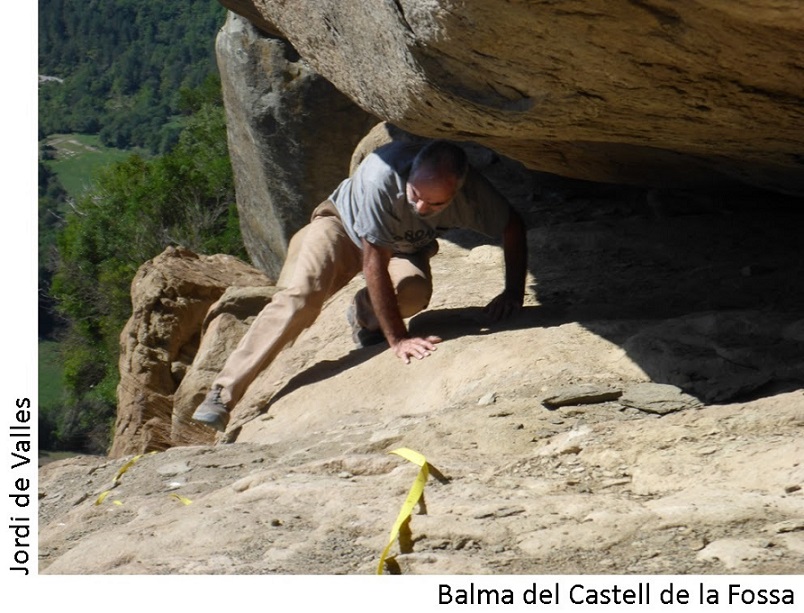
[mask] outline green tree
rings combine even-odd
[[[64,378],[70,397],[59,435],[61,440],[98,447],[100,423],[104,433],[110,433],[116,405],[117,367],[119,335],[130,314],[130,284],[139,266],[160,253],[169,245],[181,245],[202,253],[229,253],[245,258],[239,230],[231,169],[227,150],[225,122],[218,88],[206,96],[186,95],[199,100],[195,112],[184,118],[177,143],[169,153],[147,160],[136,154],[106,169],[68,215],[58,239],[59,264],[53,282],[53,291],[61,312],[70,323],[64,353]]]
[[[39,161],[38,218],[38,284],[39,334],[40,338],[52,338],[60,323],[55,311],[55,305],[51,295],[50,289],[57,256],[55,246],[56,236],[63,222],[63,211],[66,205],[67,197],[66,192],[56,176],[45,164]],[[43,160],[52,157],[52,152],[45,146],[41,155]]]

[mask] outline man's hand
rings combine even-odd
[[[391,347],[395,354],[407,364],[411,363],[409,358],[413,357],[420,360],[430,355],[436,348],[435,344],[442,342],[442,338],[435,336],[429,336],[425,338],[416,337],[412,338],[404,338],[391,345]]]
[[[509,206],[509,218],[503,233],[503,245],[505,264],[506,289],[492,300],[483,310],[483,315],[487,322],[494,323],[518,313],[523,306],[526,274],[527,270],[527,243],[525,227],[521,217]]]
[[[483,315],[489,323],[494,323],[507,318],[519,312],[522,307],[523,301],[523,296],[520,292],[505,290],[491,301],[483,310]]]

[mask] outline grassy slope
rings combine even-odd
[[[45,142],[56,149],[56,159],[46,162],[51,169],[57,174],[60,181],[71,197],[75,198],[88,188],[92,179],[101,168],[111,163],[122,160],[135,152],[106,147],[100,144],[98,135],[70,134],[56,134],[48,137]]]

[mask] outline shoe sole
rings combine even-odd
[[[224,415],[210,411],[208,412],[196,413],[192,415],[192,420],[203,425],[210,427],[218,431],[223,432],[225,431],[229,420],[228,415]]]

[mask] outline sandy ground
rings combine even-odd
[[[528,211],[531,272],[525,309],[515,319],[489,329],[479,318],[480,308],[502,288],[501,249],[455,234],[432,262],[436,288],[429,310],[412,319],[411,329],[445,339],[430,358],[405,366],[384,347],[355,350],[343,314],[360,278],[328,304],[319,320],[261,376],[236,410],[229,432],[216,446],[176,448],[141,458],[112,484],[125,461],[80,457],[50,463],[40,469],[40,572],[47,574],[372,574],[419,467],[387,452],[403,446],[419,451],[446,479],[430,478],[425,490],[426,512],[412,515],[410,544],[394,544],[386,571],[407,574],[799,574],[804,572],[804,266],[800,240],[804,210],[791,206],[653,193],[633,199],[581,196],[551,203],[547,193]]]

